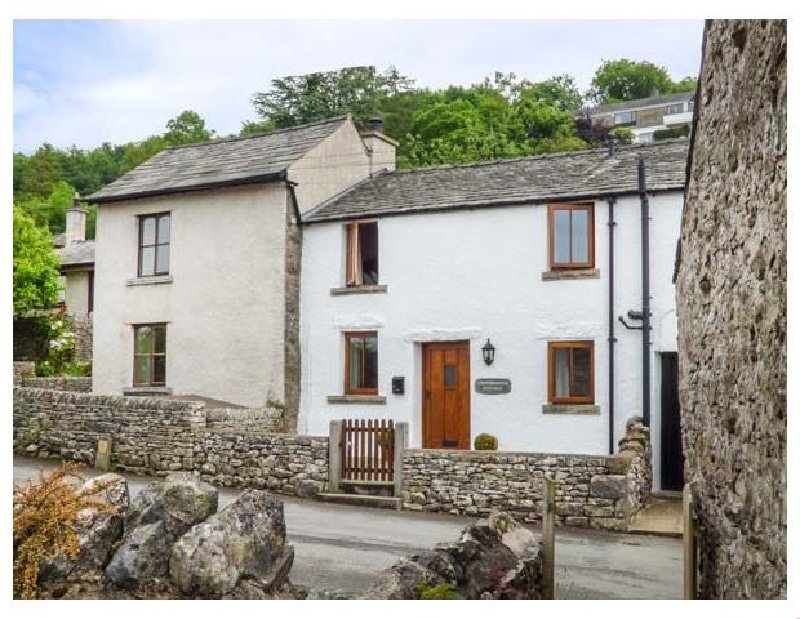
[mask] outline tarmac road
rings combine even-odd
[[[295,559],[290,578],[295,583],[309,587],[335,589],[356,593],[368,589],[377,572],[390,566],[400,557],[431,548],[437,543],[455,540],[463,527],[472,522],[473,518],[344,506],[286,497],[281,497],[284,501],[288,537],[295,550]],[[556,534],[556,562],[557,596],[562,599],[680,599],[682,595],[682,544],[680,540],[650,536],[621,534],[560,527]],[[14,483],[23,483],[38,477],[38,471],[54,468],[56,462],[14,457]],[[135,494],[153,479],[127,476],[131,495]],[[220,508],[233,500],[240,490],[219,489]]]

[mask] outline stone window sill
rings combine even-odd
[[[336,288],[331,288],[330,291],[331,296],[339,296],[359,294],[372,294],[385,293],[389,290],[387,285],[363,285],[365,286],[360,286]]]
[[[167,284],[173,282],[173,278],[170,274],[165,276],[159,276],[143,277],[133,278],[126,280],[126,286],[154,285],[159,284]]]
[[[329,395],[327,398],[327,404],[362,404],[385,405],[387,400],[386,396],[374,395]]]
[[[592,279],[600,279],[600,274],[599,269],[578,269],[574,270],[555,270],[542,272],[542,280],[548,281],[559,280]]]
[[[542,414],[548,414],[571,415],[600,415],[600,409],[599,405],[589,404],[544,404],[542,407]]]
[[[131,387],[123,389],[123,395],[128,396],[146,396],[161,395],[170,396],[173,392],[172,388],[166,387],[146,387]]]

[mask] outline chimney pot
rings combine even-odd
[[[85,241],[86,217],[86,211],[80,201],[80,195],[77,191],[74,197],[72,206],[67,209],[66,214],[66,221],[65,242],[66,246],[79,242]]]

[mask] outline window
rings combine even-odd
[[[682,101],[681,103],[671,104],[667,106],[666,110],[666,114],[669,115],[683,113],[684,111],[684,104]]]
[[[160,324],[134,325],[134,375],[133,382],[134,386],[162,386],[166,384],[165,378],[166,358],[166,324]]]
[[[694,100],[689,100],[688,103],[687,111],[692,112],[694,108]]]
[[[169,269],[170,213],[164,213],[153,215],[139,216],[139,238],[138,273],[139,277],[144,277],[158,275],[168,275]]]
[[[594,404],[594,341],[587,341],[560,341],[548,343],[548,392],[549,402],[555,404],[563,403],[568,404]]]
[[[378,284],[378,237],[377,222],[355,222],[347,224],[346,283],[348,287]]]
[[[638,134],[637,139],[638,143],[647,144],[654,142],[654,132],[649,132],[647,133],[642,133]]]
[[[625,112],[614,113],[614,121],[615,125],[631,125],[636,123],[636,111],[625,111]]]
[[[585,269],[594,268],[594,203],[583,203],[581,204],[557,204],[549,206],[550,266],[551,270],[564,269]]]
[[[345,332],[345,341],[346,356],[345,365],[345,395],[378,395],[377,378],[378,373],[377,364],[378,359],[377,336],[376,330],[368,332]]]
[[[62,275],[58,275],[58,297],[57,304],[64,304],[66,301],[66,287],[67,283],[66,280],[66,276]]]

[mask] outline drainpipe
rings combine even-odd
[[[649,248],[649,202],[646,192],[645,161],[640,155],[638,162],[638,187],[640,196],[641,212],[641,241],[642,263],[642,359],[643,385],[643,421],[645,426],[650,426],[650,317]]]
[[[615,336],[614,301],[614,229],[616,225],[614,218],[614,206],[617,198],[613,196],[607,200],[608,206],[608,225],[609,231],[608,242],[609,252],[608,256],[609,282],[608,296],[609,310],[608,316],[609,324],[608,342],[609,392],[609,454],[614,455],[614,387],[615,383],[614,362],[614,347],[617,340]]]

